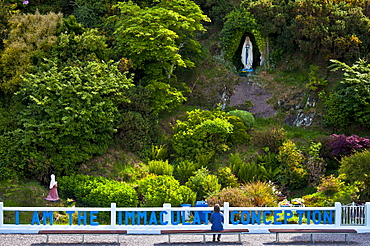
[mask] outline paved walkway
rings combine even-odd
[[[120,244],[117,241],[117,236],[111,235],[103,235],[99,236],[89,235],[85,235],[85,243],[82,243],[82,236],[55,235],[51,235],[49,239],[49,244],[45,243],[46,239],[46,235],[36,235],[4,234],[0,234],[0,246],[85,246],[168,246],[172,245],[177,246],[202,246],[206,245],[239,246],[283,246],[312,245],[309,235],[293,234],[286,234],[280,235],[280,243],[275,242],[275,234],[251,234],[242,236],[242,243],[238,243],[238,235],[222,235],[222,242],[212,242],[212,236],[208,235],[206,244],[202,243],[203,235],[171,235],[171,243],[168,243],[168,237],[165,235],[119,235]],[[360,234],[350,235],[350,243],[345,242],[344,235],[332,235],[322,234],[314,236],[316,246],[341,245],[370,246],[370,234]]]

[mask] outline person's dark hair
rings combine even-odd
[[[220,205],[219,204],[215,204],[214,208],[214,212],[219,213],[220,211]]]

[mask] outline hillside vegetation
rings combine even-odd
[[[0,0],[0,199],[7,206],[43,206],[51,173],[56,175],[62,204],[74,202],[79,206],[107,206],[114,201],[119,206],[159,206],[168,201],[175,207],[185,203],[193,204],[198,200],[207,200],[208,204],[227,202],[232,206],[276,206],[281,199],[303,198],[305,206],[327,206],[336,203],[363,202],[369,200],[370,133],[370,2],[365,0],[138,0],[120,2],[113,0],[82,0],[64,1],[37,0],[22,1]],[[277,113],[271,118],[259,118],[248,111],[253,102],[230,106],[223,100],[230,97],[243,75],[240,54],[246,35],[253,43],[254,72],[247,76],[248,80],[273,94],[268,102]],[[309,124],[296,124],[299,117],[311,119]],[[36,192],[28,192],[26,183]]]

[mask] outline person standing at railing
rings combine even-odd
[[[211,215],[210,222],[212,223],[211,230],[214,231],[222,231],[223,229],[224,217],[223,213],[220,212],[220,208],[219,204],[216,204],[214,207],[214,211]],[[221,239],[221,234],[218,234],[217,240],[220,241]],[[216,234],[213,234],[213,240],[214,242],[216,238]]]

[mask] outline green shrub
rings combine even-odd
[[[181,184],[185,184],[188,180],[198,168],[199,167],[196,163],[192,161],[185,160],[180,162],[176,165],[175,171],[176,169],[176,176],[180,182]]]
[[[317,188],[318,192],[320,192],[329,198],[330,198],[335,202],[339,202],[347,204],[353,201],[357,201],[360,189],[364,187],[362,181],[357,180],[349,183],[345,183],[345,174],[341,174],[337,177],[331,175],[321,178],[319,185]]]
[[[255,119],[253,115],[250,112],[241,110],[234,110],[227,113],[231,116],[236,116],[240,118],[241,118],[245,125],[248,131],[253,127],[255,123]]]
[[[366,150],[364,151],[358,152],[349,156],[343,157],[341,161],[340,162],[340,166],[339,173],[341,173],[345,175],[345,179],[350,183],[354,183],[355,181],[359,181],[363,182],[364,187],[364,192],[368,191],[370,188],[370,179],[369,175],[370,171],[370,150]],[[369,195],[369,192],[367,192],[367,195]]]
[[[279,149],[279,153],[277,157],[281,164],[280,169],[279,181],[282,187],[292,190],[301,188],[307,185],[308,177],[308,172],[307,168],[303,165],[304,157],[293,142],[290,140],[286,140],[283,144]]]
[[[274,127],[269,127],[261,131],[256,131],[252,133],[252,137],[251,142],[255,145],[262,148],[266,148],[267,147],[269,152],[276,153],[278,152],[279,148],[285,140],[286,138],[285,134],[282,128]]]
[[[320,192],[326,196],[328,197],[332,197],[337,193],[339,192],[342,187],[344,183],[339,177],[335,177],[332,173],[331,175],[324,177],[322,177],[320,182],[317,188],[318,190],[318,192]]]
[[[158,146],[156,145],[152,145],[151,152],[151,160],[165,160],[168,156],[168,147],[164,145],[160,145]]]
[[[261,174],[260,165],[254,162],[244,162],[238,153],[235,154],[231,154],[230,157],[230,167],[232,171],[232,173],[238,177],[239,181],[244,182],[249,182],[255,180],[259,180],[262,178]]]
[[[237,181],[237,176],[236,178],[229,167],[222,167],[224,168],[220,168],[217,173],[217,176],[220,182],[222,188],[224,188],[231,187],[231,188],[239,186],[239,185]]]
[[[249,142],[250,138],[250,136],[247,131],[248,131],[246,126],[241,118],[237,116],[230,116],[226,119],[233,125],[233,131],[230,137],[230,142],[233,144],[245,144]]]
[[[317,192],[312,194],[303,196],[302,198],[304,201],[305,206],[310,207],[327,207],[332,206],[334,205],[333,200],[329,198],[322,193],[321,192]]]
[[[239,188],[234,188],[228,187],[230,188],[225,188],[216,194],[214,194],[207,198],[207,203],[210,207],[216,204],[223,204],[224,202],[228,202],[231,207],[251,207],[252,205],[251,199],[244,193],[244,191]]]
[[[142,86],[135,86],[130,88],[125,95],[128,97],[129,101],[126,101],[121,104],[121,111],[122,113],[118,125],[118,131],[116,135],[116,142],[123,148],[131,151],[137,154],[141,157],[150,158],[153,160],[160,158],[165,159],[166,151],[166,147],[162,146],[155,146],[158,136],[157,131],[157,127],[158,118],[148,106],[150,104],[151,92],[146,88]]]
[[[242,189],[246,195],[251,201],[253,206],[258,207],[273,206],[277,206],[278,202],[277,201],[277,196],[279,192],[273,184],[269,182],[265,182],[257,181],[256,182],[252,182],[245,184],[242,188]]]
[[[48,190],[46,189],[38,183],[34,182],[17,182],[13,180],[4,180],[0,182],[0,202],[4,202],[4,206],[15,207],[36,207],[41,206],[39,207],[45,206],[45,202],[44,198],[46,198]]]
[[[64,176],[57,179],[58,183],[58,192],[60,196],[61,197],[66,199],[69,198],[79,200],[83,197],[89,194],[90,189],[92,188],[89,188],[90,183],[104,183],[108,180],[107,179],[103,177],[92,176],[86,175],[82,175],[78,175],[68,176]]]
[[[272,153],[268,152],[268,153],[260,155],[257,156],[257,164],[259,165],[261,178],[266,181],[277,181],[277,178],[280,172],[279,164],[280,164],[278,160],[277,159],[277,154]]]
[[[170,203],[174,207],[180,206],[181,204],[186,203],[195,204],[195,193],[191,191],[188,187],[182,186],[180,184],[174,177],[170,176],[162,175],[164,176],[149,176],[143,179],[138,182],[138,193],[142,200],[140,201],[140,205],[146,207],[159,207],[163,206],[163,203]]]
[[[117,203],[117,206],[128,207],[137,206],[138,200],[136,192],[132,187],[125,183],[115,181],[102,177],[83,175],[75,175],[73,176],[65,176],[58,179],[58,189],[60,197],[74,199],[76,200],[76,204],[80,206],[86,206],[109,207],[111,203]]]
[[[200,153],[195,156],[196,164],[199,167],[205,167],[210,169],[211,164],[213,164],[213,161],[215,153],[214,151],[210,151],[207,153]]]
[[[210,155],[211,153],[218,154],[222,153],[229,149],[228,142],[233,129],[233,125],[226,120],[226,113],[219,111],[202,111],[198,109],[193,111],[188,112],[187,121],[178,121],[174,129],[174,134],[172,138],[172,145],[177,157],[182,157],[189,160],[195,160],[196,155]]]
[[[188,182],[186,184],[192,191],[196,192],[196,196],[197,200],[203,200],[213,192],[217,192],[221,189],[221,185],[219,183],[217,176],[209,174],[209,171],[205,168],[203,167],[194,172],[194,175],[190,177]]]
[[[57,179],[58,183],[58,190],[59,196],[66,199],[69,198],[73,199],[77,199],[78,195],[81,192],[79,190],[85,188],[88,182],[98,179],[102,182],[103,182],[107,179],[106,178],[100,177],[96,177],[87,175],[77,174],[78,175],[68,176],[64,176]]]
[[[115,203],[119,207],[136,207],[138,204],[138,197],[136,192],[133,187],[125,183],[120,182],[111,180],[101,183],[94,184],[94,189],[90,185],[91,189],[89,194],[82,198],[82,202],[87,206],[96,207],[110,207],[111,203]]]
[[[172,176],[173,174],[174,167],[170,164],[169,165],[168,160],[164,161],[158,160],[159,161],[153,160],[148,162],[149,166],[149,172],[158,175],[165,175]]]

